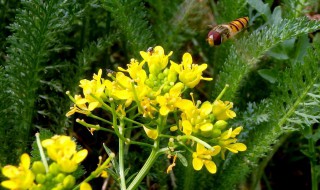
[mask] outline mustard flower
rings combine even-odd
[[[156,99],[160,106],[160,110],[159,113],[164,116],[167,115],[168,115],[169,112],[173,111],[176,107],[176,106],[182,98],[180,96],[184,87],[185,86],[181,83],[177,83],[170,89],[169,93],[167,93],[162,96],[157,96]]]
[[[233,103],[228,101],[222,102],[224,101],[218,100],[217,100],[213,102],[212,112],[216,119],[219,120],[224,120],[231,119],[235,117],[236,117],[236,113],[234,111],[230,110],[233,106]]]
[[[245,151],[247,148],[245,144],[241,143],[237,143],[237,139],[235,137],[240,133],[243,128],[240,126],[233,130],[231,128],[228,130],[222,133],[220,137],[219,138],[219,144],[221,147],[222,148],[221,153],[222,159],[225,159],[225,154],[226,150],[228,150],[234,153],[238,153],[240,151]]]
[[[172,51],[167,55],[165,55],[164,50],[161,46],[156,46],[155,48],[154,46],[152,53],[148,52],[140,51],[140,55],[141,55],[145,62],[147,62],[150,74],[152,74],[156,76],[165,68],[166,68],[169,60],[169,58],[172,54],[173,53]]]
[[[205,166],[209,172],[213,174],[216,173],[217,169],[216,164],[212,161],[212,157],[216,155],[220,152],[221,149],[219,145],[211,147],[214,149],[210,150],[206,148],[201,144],[197,143],[196,150],[197,151],[193,153],[193,158],[192,165],[193,163],[193,168],[198,171],[202,169],[203,165],[205,165]]]
[[[182,58],[182,63],[178,65],[178,64],[172,61],[171,60],[171,64],[177,73],[179,73],[179,80],[184,83],[187,87],[192,88],[194,88],[200,81],[201,80],[205,80],[209,81],[213,79],[212,78],[208,78],[202,77],[202,72],[207,68],[207,64],[200,64],[202,65],[193,64],[193,62],[191,54],[187,53],[185,53]]]
[[[51,138],[52,139],[47,139],[43,141],[42,142],[42,146],[47,149],[48,156],[53,160],[56,161],[61,171],[68,173],[74,172],[77,168],[79,163],[83,161],[87,155],[88,153],[86,149],[85,149],[78,151],[76,149],[76,143],[70,139],[72,138],[68,136],[62,136],[56,135]]]
[[[67,112],[66,116],[68,117],[72,115],[77,112],[77,113],[86,114],[90,113],[98,104],[94,103],[88,105],[90,106],[88,108],[86,104],[88,102],[87,99],[84,98],[83,99],[81,95],[75,95],[73,99],[74,99],[74,103],[75,103],[73,107],[70,107],[70,111],[68,112]],[[67,93],[69,93],[68,91]]]
[[[2,182],[1,183],[2,186],[9,189],[28,189],[32,188],[35,184],[34,183],[35,176],[31,170],[29,169],[30,167],[30,158],[28,154],[22,154],[21,159],[20,157],[21,163],[20,161],[19,167],[8,165],[2,168],[2,172],[4,176],[9,178],[9,180],[6,180]]]
[[[207,136],[211,135],[211,130],[213,129],[213,125],[211,121],[210,116],[212,110],[212,106],[210,102],[207,101],[202,104],[199,109],[196,105],[195,106],[193,101],[184,99],[178,103],[177,106],[180,110],[182,110],[181,118],[181,122],[182,132],[187,135],[189,135],[193,132],[197,133],[200,131],[203,136]]]
[[[106,79],[101,78],[102,73],[102,69],[99,69],[98,74],[94,74],[93,78],[94,79],[90,81],[86,79],[81,80],[79,86],[83,89],[83,93],[87,102],[89,103],[89,110],[91,111],[97,107],[99,107],[101,106],[99,102],[93,97],[91,96],[93,95],[98,98],[103,98],[106,96],[104,95],[105,85],[104,80]]]
[[[122,67],[118,67],[119,70],[123,72],[128,72],[130,76],[134,81],[138,83],[142,82],[142,83],[146,80],[147,76],[146,71],[142,68],[145,62],[144,61],[139,63],[137,60],[133,59],[131,59],[130,64],[127,65],[128,69],[123,69]]]

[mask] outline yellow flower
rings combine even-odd
[[[202,169],[203,165],[205,165],[205,166],[209,172],[213,174],[216,173],[217,169],[216,164],[212,161],[212,157],[216,155],[220,152],[221,149],[220,146],[216,146],[212,147],[213,149],[214,150],[209,150],[205,148],[202,144],[197,143],[196,152],[193,153],[193,158],[192,165],[193,163],[193,168],[198,171]]]
[[[226,120],[230,118],[232,119],[232,118],[236,117],[236,113],[234,111],[230,110],[233,106],[233,103],[228,101],[222,102],[224,101],[218,100],[217,100],[213,102],[212,112],[216,119],[219,120]]]
[[[182,132],[187,135],[189,135],[193,132],[197,133],[200,129],[202,135],[207,137],[211,135],[212,133],[213,125],[211,121],[210,116],[212,110],[212,106],[210,102],[207,101],[202,104],[199,109],[191,100],[182,99],[178,104],[177,102],[177,107],[182,110],[181,118],[181,122]]]
[[[94,79],[90,81],[86,79],[81,80],[80,83],[79,87],[83,88],[83,93],[85,97],[86,102],[89,103],[89,110],[91,111],[97,107],[99,107],[102,105],[91,95],[93,95],[97,98],[105,98],[104,92],[105,88],[105,85],[104,80],[106,79],[101,78],[102,73],[102,69],[99,69],[98,74],[94,74],[93,78]]]
[[[241,143],[237,143],[236,144],[237,140],[235,137],[240,133],[243,128],[240,126],[233,130],[231,128],[228,130],[222,133],[220,137],[219,138],[219,144],[221,147],[222,148],[221,153],[222,159],[225,159],[225,154],[226,150],[228,150],[234,153],[238,153],[240,151],[245,151],[247,148],[245,144]]]
[[[42,142],[42,146],[47,149],[48,156],[53,160],[56,161],[58,165],[60,170],[67,173],[70,173],[76,170],[78,166],[78,164],[84,160],[88,153],[86,149],[81,150],[77,152],[76,149],[76,143],[70,139],[72,138],[68,136],[62,136],[56,135],[51,138],[52,139],[47,139],[43,141]]]
[[[134,81],[138,83],[143,82],[146,80],[147,76],[146,71],[142,68],[145,62],[144,61],[140,63],[136,60],[135,59],[131,59],[130,64],[126,65],[128,66],[128,69],[123,69],[122,67],[118,67],[119,70],[123,72],[128,72],[131,78],[135,80]]]
[[[170,89],[169,93],[167,93],[162,96],[157,96],[156,99],[160,106],[160,114],[164,116],[167,115],[168,115],[168,113],[174,110],[177,104],[179,104],[179,102],[181,99],[181,94],[184,87],[185,86],[181,83],[177,83]]]
[[[205,80],[209,81],[213,79],[211,78],[206,78],[202,77],[202,72],[207,68],[207,64],[200,64],[202,65],[193,64],[193,62],[191,54],[187,53],[185,53],[182,58],[182,63],[179,65],[176,63],[172,61],[171,60],[171,64],[177,73],[179,73],[179,80],[184,83],[187,87],[192,88],[194,88],[200,81],[201,80]]]
[[[74,114],[75,113],[88,114],[97,107],[99,103],[97,102],[93,102],[89,103],[89,107],[87,107],[86,102],[87,104],[88,100],[84,98],[83,99],[81,95],[75,95],[74,97],[74,101],[75,103],[73,107],[70,107],[70,111],[68,112],[67,112],[66,116],[68,117]]]
[[[153,115],[156,111],[156,109],[154,105],[156,105],[156,101],[154,100],[149,99],[151,98],[145,97],[140,101],[140,103],[143,109],[142,112],[143,110],[143,117],[148,117],[152,118],[154,117]]]
[[[140,51],[140,54],[144,60],[145,61],[148,63],[148,66],[150,74],[156,75],[160,73],[163,69],[167,67],[168,62],[169,58],[172,54],[172,51],[167,55],[164,54],[164,50],[161,46],[157,46],[153,48],[153,52],[152,53],[148,52]]]
[[[30,166],[30,158],[28,154],[22,154],[21,159],[21,163],[20,161],[19,167],[11,166],[13,165],[8,165],[2,168],[2,172],[4,176],[9,178],[10,179],[2,182],[1,181],[1,185],[6,188],[11,189],[28,189],[32,188],[33,185],[34,187],[34,182],[35,176],[29,168]]]

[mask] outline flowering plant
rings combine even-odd
[[[110,132],[117,136],[119,140],[119,149],[117,155],[117,168],[109,167],[115,171],[110,172],[119,184],[121,189],[136,189],[156,160],[160,155],[167,154],[169,158],[173,156],[173,163],[168,166],[167,173],[173,170],[177,157],[186,167],[188,163],[181,152],[188,151],[192,156],[192,165],[195,170],[201,170],[204,166],[212,175],[218,170],[213,158],[219,155],[224,159],[227,150],[233,153],[246,150],[246,145],[238,142],[236,137],[243,130],[241,126],[235,128],[229,127],[227,121],[235,117],[236,113],[231,110],[234,105],[230,102],[220,100],[228,87],[227,85],[217,98],[213,102],[195,100],[192,93],[188,97],[184,93],[188,89],[193,89],[202,80],[209,81],[213,78],[202,77],[203,71],[207,68],[207,64],[194,64],[192,57],[188,52],[183,55],[181,63],[176,63],[169,59],[173,52],[166,54],[161,46],[157,46],[146,51],[140,51],[143,61],[132,59],[126,69],[119,67],[117,73],[108,69],[105,75],[101,69],[94,75],[92,80],[82,79],[79,85],[82,89],[82,94],[72,96],[70,92],[66,92],[74,104],[66,115],[70,116],[77,112],[98,120],[106,124],[102,126],[89,123],[82,119],[75,120],[92,131],[102,130]],[[48,149],[48,155],[56,164],[61,172],[72,172],[77,168],[77,164],[83,160],[87,153],[86,151],[75,152],[75,145],[68,141],[72,150],[60,150],[61,146],[56,140],[51,139],[42,142],[42,146]],[[150,154],[141,169],[129,184],[127,184],[124,159],[125,155],[125,146],[132,145],[150,147]],[[132,139],[129,131],[142,130],[151,141],[136,141]],[[110,121],[95,114],[96,109],[102,109],[112,115]],[[23,155],[21,168],[24,172],[28,171],[29,165],[24,162],[26,155]],[[96,172],[95,176],[99,176],[106,167],[103,163],[104,167]],[[114,155],[109,154],[108,164]],[[87,179],[83,184],[89,186]],[[30,173],[30,182],[34,177]],[[10,175],[5,175],[10,178]]]

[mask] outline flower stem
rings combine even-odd
[[[138,186],[149,171],[155,161],[160,154],[161,152],[157,151],[159,150],[159,140],[156,140],[154,146],[154,147],[151,152],[148,158],[143,166],[137,175],[133,180],[129,186],[127,190],[132,190],[137,189]]]
[[[312,185],[311,183],[312,190],[318,190],[318,186],[317,169],[317,161],[315,147],[315,143],[312,137],[312,126],[308,126],[308,132],[310,136],[310,138],[308,138],[308,148],[311,156],[310,157],[311,175],[311,179]]]
[[[210,150],[212,149],[212,146],[204,141],[194,136],[190,135],[183,135],[185,136],[181,136],[176,139],[180,140],[185,139],[190,139],[195,141],[200,144],[201,144],[205,147]]]
[[[121,190],[126,190],[126,186],[124,170],[124,142],[123,140],[119,138],[119,170],[120,180],[120,184]],[[122,133],[120,130],[120,134]]]
[[[41,145],[39,133],[36,133],[35,137],[36,136],[37,147],[38,146],[42,162],[45,168],[47,174],[49,170],[48,164],[43,150],[43,149],[42,145]]]
[[[91,173],[87,178],[82,181],[83,182],[88,182],[93,179],[100,175],[102,171],[106,169],[112,158],[113,159],[115,156],[113,152],[112,155],[111,153],[107,160],[105,160],[105,162],[94,171],[92,172]],[[74,188],[72,189],[74,190],[79,189],[81,184],[81,183]]]

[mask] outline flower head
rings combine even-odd
[[[202,72],[207,68],[207,64],[200,64],[202,65],[193,64],[193,62],[191,54],[187,53],[185,53],[182,58],[182,63],[179,65],[172,61],[171,62],[172,66],[173,66],[177,73],[179,73],[179,80],[184,83],[187,87],[192,88],[194,88],[200,81],[201,80],[206,80],[208,81],[213,79],[211,78],[206,78],[202,77]]]
[[[212,112],[214,116],[215,116],[217,120],[225,120],[234,118],[236,115],[236,113],[234,111],[230,110],[233,106],[233,103],[228,101],[226,101],[224,102],[220,100],[217,100],[213,102],[212,108]]]
[[[211,148],[214,150],[209,150],[205,148],[202,144],[197,143],[196,152],[193,153],[193,159],[192,163],[195,170],[197,170],[197,171],[202,169],[203,165],[205,165],[205,166],[209,172],[213,174],[216,173],[217,169],[216,164],[212,161],[212,157],[216,155],[220,152],[220,146],[215,146]]]
[[[76,143],[70,139],[72,138],[68,136],[62,136],[56,135],[51,138],[52,139],[47,139],[43,141],[42,142],[42,146],[47,149],[48,156],[53,160],[57,162],[58,165],[60,170],[67,173],[70,173],[76,170],[78,166],[78,164],[84,160],[88,153],[86,149],[85,149],[78,151],[76,149]]]
[[[157,75],[167,66],[169,59],[169,58],[172,54],[172,50],[168,55],[165,55],[164,50],[161,46],[156,46],[155,48],[154,46],[152,53],[148,52],[141,51],[140,54],[144,60],[145,61],[148,63],[148,66],[150,74]]]
[[[30,158],[28,154],[22,154],[21,158],[20,159],[21,161],[18,167],[10,165],[3,167],[2,172],[4,176],[9,178],[9,180],[6,180],[2,182],[1,183],[2,186],[9,189],[29,189],[33,186],[35,185],[34,182],[35,176],[31,170],[29,169],[30,167]]]
[[[240,151],[245,151],[247,148],[245,144],[241,143],[237,143],[237,139],[235,137],[241,132],[242,128],[241,126],[233,130],[231,128],[228,130],[222,133],[219,139],[219,144],[221,147],[222,148],[221,153],[222,159],[225,159],[225,154],[226,150],[228,150],[234,153],[238,153]]]

